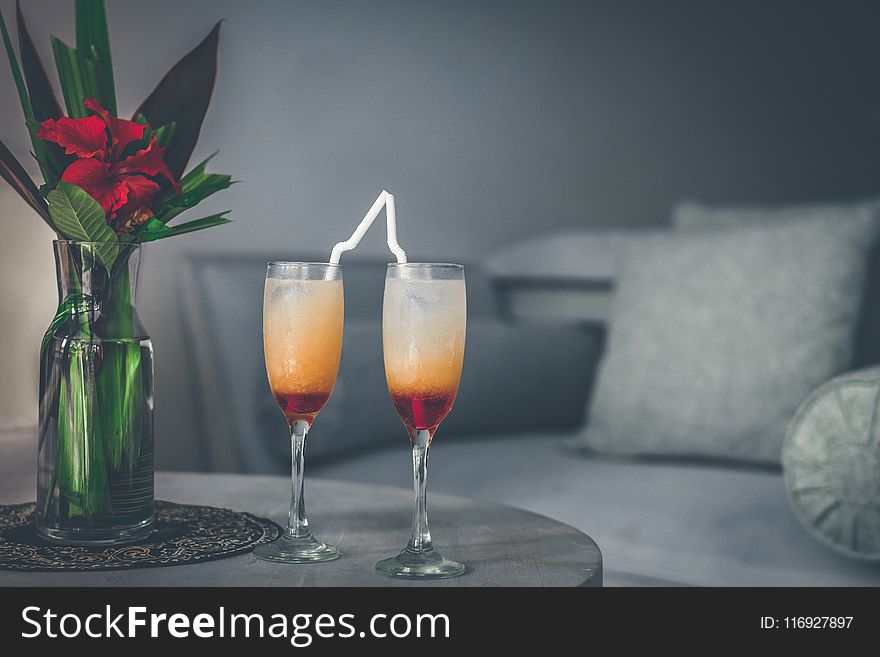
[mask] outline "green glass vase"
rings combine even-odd
[[[51,542],[78,545],[102,545],[134,542],[151,533],[153,518],[154,446],[153,427],[153,346],[136,313],[135,298],[140,252],[140,246],[66,241],[54,242],[60,306],[42,342],[40,358],[40,396],[38,446],[37,532]]]

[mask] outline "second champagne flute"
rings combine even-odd
[[[292,489],[288,523],[283,535],[274,542],[258,546],[253,555],[262,560],[288,563],[305,563],[329,561],[339,557],[339,550],[312,537],[306,515],[303,488],[304,453],[307,434],[315,418],[327,402],[335,385],[342,350],[344,305],[342,272],[340,266],[320,263],[272,262],[268,265],[264,292],[263,331],[266,368],[271,390],[290,427],[292,459]]]
[[[383,337],[386,378],[393,404],[409,433],[412,449],[415,500],[410,542],[398,555],[379,562],[376,566],[377,573],[390,577],[410,579],[433,579],[455,577],[465,573],[465,564],[444,557],[434,546],[428,525],[426,495],[428,449],[439,425],[451,409],[458,389],[463,363],[466,329],[466,292],[463,266],[455,264],[393,263],[387,267],[383,307]]]

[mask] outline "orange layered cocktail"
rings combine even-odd
[[[264,347],[267,373],[273,395],[288,421],[304,420],[311,423],[329,399],[335,383],[339,366],[343,334],[344,300],[342,280],[304,280],[277,278],[267,278],[264,299]]]
[[[386,282],[383,310],[383,335],[386,378],[392,401],[400,417],[409,430],[428,430],[433,432],[451,410],[459,385],[464,353],[466,322],[465,280],[438,280],[419,278],[417,274],[410,278],[389,278]]]

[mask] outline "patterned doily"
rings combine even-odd
[[[47,542],[36,534],[34,521],[36,510],[34,503],[0,506],[0,569],[30,571],[73,571],[104,570],[177,565],[224,558],[252,550],[257,545],[273,541],[281,535],[281,529],[275,522],[246,513],[205,506],[185,505],[162,501],[155,501],[154,530],[150,536],[135,544],[93,548],[61,546]]]

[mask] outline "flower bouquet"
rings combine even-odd
[[[127,542],[145,535],[151,530],[153,494],[153,402],[152,347],[134,308],[140,244],[228,223],[226,212],[180,223],[177,217],[232,183],[231,176],[205,172],[209,158],[187,170],[214,87],[220,24],[173,67],[129,119],[118,118],[108,28],[103,0],[75,0],[76,48],[53,36],[52,48],[64,104],[63,110],[31,38],[19,3],[17,10],[18,57],[1,14],[0,29],[43,185],[38,185],[6,146],[0,141],[0,174],[57,235],[55,248],[60,304],[41,345],[38,499],[38,532],[52,540],[85,544]]]

